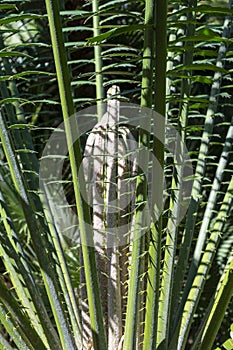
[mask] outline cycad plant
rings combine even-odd
[[[230,326],[232,322],[233,262],[232,200],[233,196],[232,159],[233,124],[232,113],[232,0],[227,1],[130,1],[124,0],[80,2],[49,0],[34,2],[20,0],[16,2],[2,1],[0,5],[0,89],[1,95],[0,126],[0,209],[1,213],[0,238],[1,273],[0,284],[0,349],[114,349],[118,350],[187,349],[233,349]],[[52,169],[62,168],[60,179],[53,178]],[[53,199],[65,194],[65,206]]]

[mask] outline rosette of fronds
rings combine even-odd
[[[114,343],[126,350],[163,348],[170,349],[202,349],[222,346],[230,350],[232,342],[228,332],[232,311],[229,307],[232,294],[232,136],[232,2],[177,1],[167,4],[163,1],[118,1],[66,2],[49,0],[45,2],[2,1],[0,5],[0,92],[1,96],[0,131],[1,142],[0,153],[0,253],[1,257],[0,320],[1,324],[0,345],[4,349],[81,349],[83,344],[82,301],[80,293],[84,280],[89,344],[95,349],[107,350],[110,325],[108,312],[116,313],[117,330]],[[66,241],[52,221],[52,213],[44,205],[38,179],[39,161],[45,143],[53,129],[64,119],[67,142],[73,140],[68,118],[79,108],[99,102],[98,117],[102,118],[101,102],[105,99],[105,89],[114,84],[120,85],[121,97],[150,108],[165,116],[162,131],[167,121],[179,130],[182,142],[176,146],[183,154],[182,143],[186,144],[193,163],[193,184],[186,215],[180,223],[175,221],[181,207],[182,181],[183,169],[160,142],[144,133],[142,124],[135,133],[138,144],[148,147],[162,165],[168,188],[164,193],[161,179],[157,186],[160,203],[165,202],[163,213],[157,222],[149,227],[148,234],[132,243],[127,242],[126,250],[130,260],[121,271],[125,299],[116,311],[114,300],[104,303],[101,293],[101,282],[95,250],[85,240],[92,235],[95,229],[90,205],[82,200],[80,188],[85,187],[85,177],[78,174],[85,147],[92,149],[92,155],[96,155],[96,141],[88,145],[96,129],[83,137],[82,144],[71,145],[67,159],[71,166],[65,170],[64,177],[74,190],[71,200],[80,223],[87,220],[90,230],[80,226],[81,246]],[[141,177],[136,173],[134,219],[131,231],[144,220],[137,204],[148,195]],[[104,252],[104,263],[108,260],[105,281],[114,272],[116,255]],[[125,152],[129,133],[122,129],[121,145]],[[106,227],[108,214],[106,208],[100,225]],[[107,183],[103,185],[103,196],[108,196],[109,190]],[[146,130],[156,124],[154,120]],[[113,284],[120,291],[115,279]]]

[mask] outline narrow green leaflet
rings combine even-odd
[[[44,17],[43,15],[30,14],[28,13],[29,14],[25,14],[11,15],[9,16],[4,18],[0,18],[0,25],[3,25],[16,22],[17,21],[28,19],[40,19]]]
[[[140,24],[136,25],[124,26],[122,26],[119,28],[115,28],[110,30],[105,33],[101,34],[98,36],[91,38],[88,39],[87,44],[95,44],[100,43],[105,40],[122,34],[137,31],[142,31],[145,29],[146,25]]]

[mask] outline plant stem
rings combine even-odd
[[[102,67],[101,46],[95,43],[94,50],[95,71],[96,75],[96,88],[97,108],[98,120],[102,119],[103,113],[103,82]],[[92,0],[93,20],[93,33],[94,37],[100,35],[99,23],[100,19],[98,12],[99,8],[99,0]]]
[[[107,349],[105,334],[104,329],[100,296],[95,258],[95,253],[93,241],[93,233],[87,230],[87,225],[91,228],[91,223],[90,210],[88,204],[81,198],[80,188],[85,188],[85,184],[83,172],[78,174],[78,168],[81,163],[82,157],[80,143],[76,139],[78,134],[76,122],[71,123],[69,119],[74,113],[74,109],[71,91],[70,81],[65,49],[62,34],[61,21],[59,11],[58,1],[46,0],[46,5],[48,14],[54,58],[55,62],[62,108],[70,159],[71,169],[73,181],[76,203],[78,215],[84,265],[90,314],[92,333],[94,346],[98,350],[103,350]]]
[[[155,171],[158,167],[154,159],[152,166],[153,175],[152,176],[152,188],[157,190],[152,193],[152,204],[154,212],[153,214],[155,222],[151,224],[151,234],[149,246],[148,277],[147,286],[146,309],[145,323],[144,350],[150,349],[154,349],[161,339],[158,329],[159,325],[158,313],[159,307],[160,269],[160,259],[162,227],[161,211],[163,200],[163,173],[164,151],[165,110],[166,108],[166,51],[167,43],[166,32],[167,10],[167,2],[159,0],[156,3],[154,23],[156,24],[155,39],[155,107],[156,113],[154,115],[153,126],[155,135],[153,143],[153,153],[162,171]]]
[[[146,193],[145,179],[143,175],[137,177],[136,190],[136,204],[137,210],[135,216],[135,221],[133,230],[134,240],[132,250],[132,257],[129,286],[126,319],[125,334],[123,348],[125,350],[134,350],[138,341],[137,336],[138,329],[140,329],[140,325],[138,326],[140,302],[139,303],[140,280],[140,276],[142,273],[142,255],[145,249],[145,238],[144,236],[147,230],[145,226],[146,219],[142,212],[142,207],[146,201],[147,194]],[[154,7],[154,0],[146,0],[145,15],[145,23],[146,27],[144,35],[144,45],[142,71],[141,106],[151,108],[152,104],[153,78],[154,50]],[[149,135],[144,131],[150,129],[150,117],[140,123],[139,146],[149,147]],[[148,166],[148,158],[141,151],[139,154],[139,163]]]

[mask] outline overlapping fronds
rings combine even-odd
[[[19,1],[1,1],[0,8],[0,253],[1,260],[0,295],[0,348],[5,349],[107,349],[111,333],[120,350],[149,349],[211,349],[220,345],[230,350],[232,342],[227,331],[232,314],[232,248],[233,240],[232,219],[233,133],[232,60],[233,56],[232,33],[233,1],[176,1],[168,2],[115,0],[71,1]],[[147,147],[163,167],[165,190],[162,185],[163,179],[153,175],[150,181],[158,187],[157,193],[149,194],[141,173],[136,175],[136,204],[132,213],[133,218],[132,232],[147,222],[140,208],[141,202],[157,198],[163,208],[161,216],[148,228],[147,233],[127,246],[118,259],[123,265],[109,267],[108,256],[118,256],[105,251],[99,261],[93,248],[75,241],[76,225],[74,221],[74,237],[69,241],[61,233],[54,219],[57,208],[46,208],[39,184],[40,158],[45,144],[53,130],[64,120],[67,143],[72,144],[72,128],[68,121],[71,115],[87,106],[97,104],[97,114],[100,121],[104,113],[102,102],[106,100],[106,90],[113,85],[120,86],[121,93],[120,100],[136,103],[142,107],[148,107],[164,116],[161,126],[161,140],[151,136],[157,121],[151,119],[151,125],[137,125],[134,130],[122,129],[123,141],[126,133],[136,138],[139,147]],[[89,232],[83,223],[93,224],[93,208],[85,203],[80,195],[84,182],[79,170],[89,131],[64,156],[66,165],[60,184],[64,184],[68,202],[61,212],[61,220],[66,221],[66,209],[71,206],[78,215],[81,242],[85,243]],[[101,282],[98,273],[100,260],[108,264],[106,272],[119,269],[119,275],[125,274],[121,297],[114,292],[124,309],[114,317],[114,302],[109,295],[105,305],[102,297]],[[114,322],[108,319],[111,312],[112,318],[121,314],[119,342],[114,335]],[[165,131],[165,125],[178,129],[179,137]],[[186,173],[184,162],[189,156],[193,166]],[[144,166],[153,167],[147,157],[140,160]],[[83,301],[81,297],[83,285],[88,290]],[[112,306],[112,311],[105,315],[107,304]],[[191,183],[186,194],[186,183]]]

